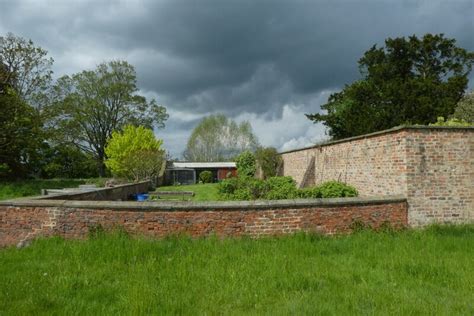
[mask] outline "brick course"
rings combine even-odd
[[[298,184],[309,186],[330,180],[338,180],[354,185],[362,196],[385,195],[399,194],[407,197],[409,208],[409,226],[422,226],[433,223],[468,223],[474,221],[474,128],[410,127],[403,127],[293,151],[282,153],[283,165],[283,175],[292,176]],[[314,176],[304,176],[309,167],[314,169]],[[311,180],[302,184],[303,178]],[[314,157],[314,167],[310,162]]]
[[[252,206],[252,203],[241,203],[230,206],[224,203],[220,206],[216,204],[210,209],[205,203],[197,204],[182,204],[179,209],[171,210],[157,203],[146,204],[128,209],[107,208],[107,202],[96,202],[97,206],[103,205],[103,209],[85,208],[89,205],[84,203],[83,207],[70,207],[77,204],[64,201],[57,201],[59,206],[16,206],[0,205],[0,246],[10,246],[42,236],[58,235],[69,239],[84,238],[88,235],[90,228],[99,225],[107,230],[120,227],[133,234],[157,237],[183,233],[195,237],[207,236],[213,234],[221,237],[246,235],[254,237],[285,234],[301,231],[312,231],[324,234],[330,234],[350,232],[352,223],[357,222],[376,228],[388,223],[395,227],[407,226],[407,207],[405,199],[401,198],[382,200],[363,200],[356,198],[342,202],[338,200],[334,202],[328,201],[309,200],[304,204],[291,201],[284,203],[270,203],[265,206]]]

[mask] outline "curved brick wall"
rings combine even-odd
[[[407,226],[407,207],[405,197],[388,197],[386,198],[356,198],[313,200],[289,200],[275,201],[195,203],[187,202],[164,203],[160,202],[117,202],[95,201],[38,200],[8,201],[0,202],[0,246],[9,246],[39,237],[57,235],[67,238],[86,238],[91,227],[100,225],[106,229],[121,227],[132,234],[161,237],[171,234],[183,233],[198,237],[214,234],[221,236],[238,236],[245,235],[254,236],[286,234],[301,231],[311,231],[327,234],[350,232],[352,223],[357,222],[376,228],[388,223],[395,227]]]

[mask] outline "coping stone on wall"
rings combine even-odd
[[[244,210],[290,208],[319,207],[350,206],[351,205],[370,205],[383,204],[393,202],[407,202],[405,196],[396,195],[394,196],[337,198],[315,199],[275,200],[239,201],[218,201],[208,202],[198,201],[194,202],[186,201],[160,202],[162,201],[145,202],[113,201],[91,201],[69,200],[20,199],[0,201],[0,206],[25,207],[52,207],[75,208],[96,210],[101,209],[123,210],[134,211],[182,211],[205,210]]]
[[[320,143],[305,147],[279,152],[280,155],[299,151],[328,146],[336,144],[341,143],[347,142],[355,140],[368,138],[381,135],[386,134],[392,133],[404,130],[449,130],[453,131],[464,130],[474,131],[474,126],[427,126],[409,125],[407,126],[399,126],[389,129],[366,134],[356,136],[342,139],[338,140],[334,140]]]

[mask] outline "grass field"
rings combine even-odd
[[[350,236],[328,237],[302,234],[278,238],[250,239],[223,239],[211,238],[194,240],[184,237],[175,237],[157,241],[130,238],[122,233],[108,234],[85,241],[66,241],[56,238],[37,241],[32,246],[22,249],[11,248],[0,250],[0,314],[8,315],[25,314],[80,314],[85,315],[114,314],[275,314],[279,315],[296,314],[351,315],[355,314],[396,315],[474,315],[474,226],[456,227],[432,227],[427,230],[377,233],[369,231],[363,231]]]
[[[177,186],[167,186],[159,187],[156,191],[192,191],[195,193],[194,197],[185,197],[186,200],[203,201],[215,201],[219,199],[217,185],[217,183],[212,183],[208,184],[183,185]],[[175,196],[164,197],[161,199],[183,199],[183,196],[179,195]]]
[[[0,182],[0,200],[10,199],[15,198],[38,195],[41,193],[41,189],[59,189],[66,188],[77,187],[82,184],[95,184],[99,186],[103,186],[106,180],[105,178],[92,178],[90,179],[58,179],[36,180],[26,180],[7,182]]]

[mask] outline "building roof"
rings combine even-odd
[[[172,162],[169,168],[222,168],[236,168],[236,163],[234,162]]]

